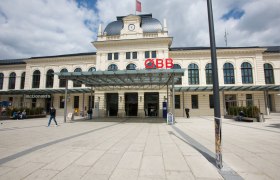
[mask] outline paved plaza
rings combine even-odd
[[[231,120],[223,120],[222,128],[224,169],[219,170],[214,166],[215,162],[214,155],[215,150],[214,127],[213,117],[206,117],[176,118],[177,124],[168,126],[164,123],[134,123],[135,119],[124,119],[120,122],[75,121],[71,123],[63,123],[63,117],[57,117],[59,126],[46,127],[48,118],[0,121],[0,179],[7,180],[30,179],[28,180],[59,179],[120,180],[150,180],[227,179],[250,179],[254,180],[273,179],[280,179],[280,116],[266,116],[266,123],[254,123],[238,122]]]

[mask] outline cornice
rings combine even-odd
[[[263,48],[242,48],[238,49],[217,49],[217,55],[236,55],[236,54],[240,55],[257,54],[262,53],[267,49]],[[211,54],[210,49],[206,50],[183,50],[173,51],[169,51],[170,56],[190,55],[199,55],[210,56]]]
[[[137,44],[152,43],[168,43],[169,47],[171,45],[173,38],[174,37],[160,37],[156,38],[149,38],[133,39],[129,39],[115,40],[99,41],[95,41],[91,43],[98,49],[99,48],[111,46],[120,45],[133,45]]]

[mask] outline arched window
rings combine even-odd
[[[0,89],[4,89],[3,88],[4,74],[2,73],[0,73]]]
[[[173,69],[181,69],[181,66],[178,64],[174,64],[172,68]]]
[[[33,73],[33,77],[32,88],[39,88],[40,86],[40,74],[41,74],[39,70],[35,70]]]
[[[12,72],[11,74],[10,72],[9,81],[8,89],[15,89],[16,77],[16,73]]]
[[[96,70],[96,68],[94,67],[90,67],[92,68],[89,68],[88,72],[95,72]]]
[[[54,76],[54,71],[51,69],[47,71],[46,78],[46,88],[53,88]]]
[[[199,84],[199,70],[197,65],[195,64],[190,64],[188,67],[188,74],[189,84]]]
[[[76,81],[73,82],[73,87],[81,87],[82,85],[80,82]],[[77,68],[73,71],[76,72],[82,72],[82,69],[81,68]]]
[[[132,63],[131,63],[126,66],[126,70],[136,70],[136,65]]]
[[[114,71],[118,70],[118,69],[117,65],[113,64],[112,64],[108,66],[108,71]]]
[[[21,80],[20,89],[24,89],[25,83],[25,74],[27,73],[23,72],[21,76]]]
[[[212,65],[213,64],[209,63],[205,66],[206,80],[206,84],[213,84],[212,75]]]
[[[181,66],[178,64],[174,64],[172,68],[173,69],[181,69]],[[180,77],[176,84],[182,84],[182,78]]]
[[[250,63],[246,62],[245,62],[241,64],[241,69],[242,79],[242,83],[245,84],[252,84],[253,82],[252,67]]]
[[[235,84],[234,69],[233,65],[230,63],[225,63],[223,67],[224,77],[224,84]]]
[[[66,79],[60,79],[59,82],[59,87],[66,87]],[[64,69],[61,70],[60,73],[68,72],[68,70],[64,68]]]
[[[264,63],[264,67],[265,83],[268,84],[272,84],[276,83],[274,81],[274,71],[272,65],[268,63],[266,63],[265,65]]]

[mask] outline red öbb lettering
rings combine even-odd
[[[156,68],[160,69],[164,68],[168,69],[169,68],[173,68],[174,64],[173,65],[173,60],[172,58],[160,59],[159,58],[155,59],[149,59],[151,58],[145,60],[145,68],[148,69],[152,69],[156,67]]]

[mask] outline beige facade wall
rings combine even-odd
[[[0,67],[0,72],[4,73],[4,82],[2,91],[8,91],[8,78],[10,73],[14,71],[17,75],[16,82],[16,90],[20,89],[20,75],[26,71],[25,84],[25,89],[32,89],[32,75],[35,70],[41,71],[40,89],[46,89],[46,74],[49,69],[59,72],[65,67],[69,72],[73,72],[76,68],[80,68],[84,71],[88,71],[89,68],[95,67],[97,71],[106,71],[109,65],[114,64],[118,65],[118,70],[125,70],[128,64],[134,63],[138,69],[145,69],[144,63],[146,59],[144,55],[145,51],[156,51],[158,58],[173,58],[174,64],[178,64],[185,70],[185,74],[182,78],[182,85],[176,85],[176,87],[197,86],[207,86],[205,68],[206,64],[211,63],[210,50],[201,49],[193,50],[170,50],[172,38],[168,36],[167,27],[163,27],[163,31],[156,33],[144,33],[140,26],[140,17],[131,15],[125,18],[124,28],[119,36],[107,36],[103,32],[99,32],[97,40],[92,43],[96,48],[96,55],[79,55],[35,58],[27,59],[25,65],[7,65]],[[263,67],[264,63],[269,63],[273,66],[274,72],[275,85],[280,85],[280,53],[265,53],[266,48],[245,48],[226,48],[217,50],[219,82],[220,86],[250,86],[265,85],[264,72]],[[118,93],[118,110],[119,108],[118,116],[123,117],[125,114],[125,93],[138,92],[138,116],[142,117],[145,116],[144,108],[144,94],[147,92],[159,92],[158,116],[162,117],[162,103],[167,99],[166,86],[162,89],[123,89],[108,89],[104,90],[96,89],[94,91],[95,100],[99,105],[99,112],[94,108],[94,116],[107,116],[106,97],[106,93]],[[209,95],[213,93],[207,92],[176,92],[176,95],[180,95],[180,109],[175,109],[175,116],[185,116],[184,108],[190,108],[190,116],[214,115],[214,111],[209,105]],[[222,115],[226,114],[224,98],[223,95],[231,94],[235,94],[239,102],[246,101],[246,94],[252,94],[255,106],[260,107],[261,112],[266,113],[265,100],[263,91],[242,92],[238,91],[228,92],[220,92],[220,103]],[[74,112],[74,96],[79,96],[79,112],[83,111],[83,103],[88,109],[88,100],[91,93],[86,93],[83,100],[83,94],[69,94],[70,98],[68,102],[67,112]],[[241,74],[241,64],[246,61],[252,65],[253,75],[253,84],[243,84]],[[235,84],[224,84],[223,67],[224,63],[232,63],[234,67]],[[191,62],[199,66],[199,84],[195,85],[190,85],[188,81],[188,67]],[[280,92],[267,92],[271,95],[274,106],[272,110],[280,113]],[[64,94],[53,94],[53,103],[59,115],[64,115],[64,109],[59,107],[60,101],[60,96],[64,96]],[[191,95],[198,95],[198,109],[192,109],[191,104]],[[119,53],[119,60],[107,60],[108,53]],[[126,59],[126,52],[137,52],[137,59]],[[14,101],[19,105],[23,99],[23,95],[14,95]],[[59,80],[57,75],[55,75],[53,89],[59,89]],[[135,31],[129,31],[128,25],[135,22],[136,26]],[[37,106],[45,106],[45,99],[38,99]],[[171,93],[169,93],[169,111],[172,111],[172,102]],[[0,95],[0,100],[9,100],[10,95]],[[25,103],[29,106],[31,105],[31,99],[25,99]],[[69,81],[68,88],[73,89],[73,82]],[[87,88],[84,84],[81,88]]]

